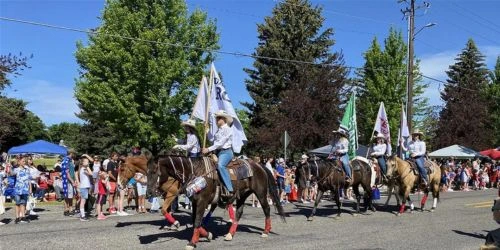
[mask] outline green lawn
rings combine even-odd
[[[55,158],[46,158],[34,159],[34,162],[35,166],[42,165],[42,166],[46,166],[47,170],[52,170],[54,167],[55,163],[56,163],[58,158],[57,157]]]

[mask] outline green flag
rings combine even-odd
[[[356,151],[358,147],[358,135],[356,118],[355,99],[355,94],[352,94],[346,107],[346,109],[340,125],[340,128],[348,132],[349,138],[348,154],[351,160],[356,156]]]

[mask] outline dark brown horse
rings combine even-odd
[[[360,185],[364,191],[363,196],[365,211],[371,209],[374,213],[376,210],[372,201],[373,201],[372,188],[371,190],[372,175],[373,175],[371,167],[366,159],[362,157],[357,157],[350,161],[351,167],[353,176],[351,185],[355,194],[357,202],[356,208],[356,212],[360,214],[360,204],[361,194],[359,190]]]
[[[342,204],[340,201],[340,188],[347,188],[345,180],[345,174],[338,166],[336,162],[328,160],[320,159],[318,160],[311,160],[306,163],[300,163],[297,170],[300,173],[296,176],[299,178],[306,178],[307,181],[315,181],[318,187],[318,191],[314,205],[313,209],[310,216],[308,217],[308,221],[312,221],[314,218],[318,204],[321,199],[323,194],[327,191],[332,191],[330,192],[334,195],[334,199],[338,207],[337,212],[337,218],[340,217]]]
[[[387,177],[395,179],[399,190],[398,195],[401,196],[402,203],[400,207],[398,215],[404,213],[405,209],[406,201],[410,201],[410,208],[413,212],[413,205],[409,195],[412,189],[416,186],[420,186],[420,180],[418,171],[414,172],[411,167],[410,163],[395,156],[390,156],[387,161]],[[430,211],[434,211],[437,206],[437,203],[439,199],[439,187],[441,175],[441,168],[435,163],[429,161],[425,163],[430,165],[432,172],[429,176],[429,185],[423,188],[424,195],[422,198],[420,205],[421,210],[423,211],[430,191],[432,191],[433,197],[433,205]]]
[[[210,157],[190,158],[179,156],[163,156],[158,159],[156,166],[152,165],[148,166],[148,179],[155,179],[160,178],[160,184],[162,179],[170,177],[181,183],[185,187],[192,180],[196,177],[203,177],[206,182],[206,187],[191,198],[193,210],[192,216],[193,222],[193,237],[185,249],[194,249],[199,241],[200,236],[211,240],[212,234],[205,229],[202,222],[204,211],[210,205],[210,213],[212,213],[217,205],[226,205],[220,203],[221,190],[220,183],[216,168],[216,164]],[[269,193],[283,221],[285,220],[285,215],[279,200],[277,186],[271,172],[251,160],[247,160],[253,173],[253,176],[237,182],[233,181],[233,185],[237,196],[230,199],[228,203],[232,203],[235,199],[237,205],[236,218],[225,237],[225,240],[231,240],[235,234],[240,219],[242,215],[245,201],[250,194],[254,193],[260,202],[265,215],[265,228],[262,237],[267,237],[271,229],[270,207],[266,197]],[[154,191],[155,187],[148,181],[148,193]],[[183,187],[180,192],[184,191]]]

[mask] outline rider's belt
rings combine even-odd
[[[422,155],[420,156],[413,157],[413,159],[418,159],[424,157]]]
[[[379,159],[385,157],[382,155],[378,156],[376,156],[376,159]]]

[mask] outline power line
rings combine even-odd
[[[331,64],[326,64],[303,61],[290,59],[286,59],[273,57],[259,56],[255,55],[236,52],[223,51],[219,50],[195,47],[195,46],[177,44],[165,42],[161,42],[144,39],[125,36],[119,35],[108,34],[97,31],[79,29],[37,22],[3,17],[0,16],[0,20],[32,25],[56,29],[76,32],[89,34],[94,35],[99,34],[106,35],[112,37],[120,38],[130,40],[157,44],[161,44],[165,45],[197,50],[205,52],[209,52],[236,56],[247,57],[258,59],[274,60],[279,61],[301,64],[313,65],[322,66],[332,66]],[[384,68],[372,68],[349,66],[343,65],[338,68],[344,68],[356,70],[369,70],[387,72],[392,72],[395,71],[390,69]],[[424,78],[438,82],[448,84],[447,82],[431,77],[418,73],[418,74]],[[459,86],[457,87],[472,91],[478,91],[476,90],[470,89],[463,87]],[[406,71],[401,71],[400,74],[406,74]],[[337,66],[339,65],[332,65]]]
[[[478,18],[483,20],[491,25],[495,27],[500,28],[500,25],[497,24],[481,16],[476,14],[470,10],[462,7],[454,2],[451,2],[454,6],[463,10]]]
[[[500,31],[496,28],[490,27],[492,26],[487,26],[483,23],[471,18],[469,18],[469,20],[474,22],[491,30],[495,32],[500,33]],[[479,17],[481,16],[478,16],[470,11],[467,10],[467,12],[473,16]],[[464,16],[467,14],[464,12],[455,11],[459,14],[463,16]],[[454,3],[453,4],[454,6],[458,6],[459,9],[465,10],[459,6]],[[484,18],[481,17],[483,20]]]

